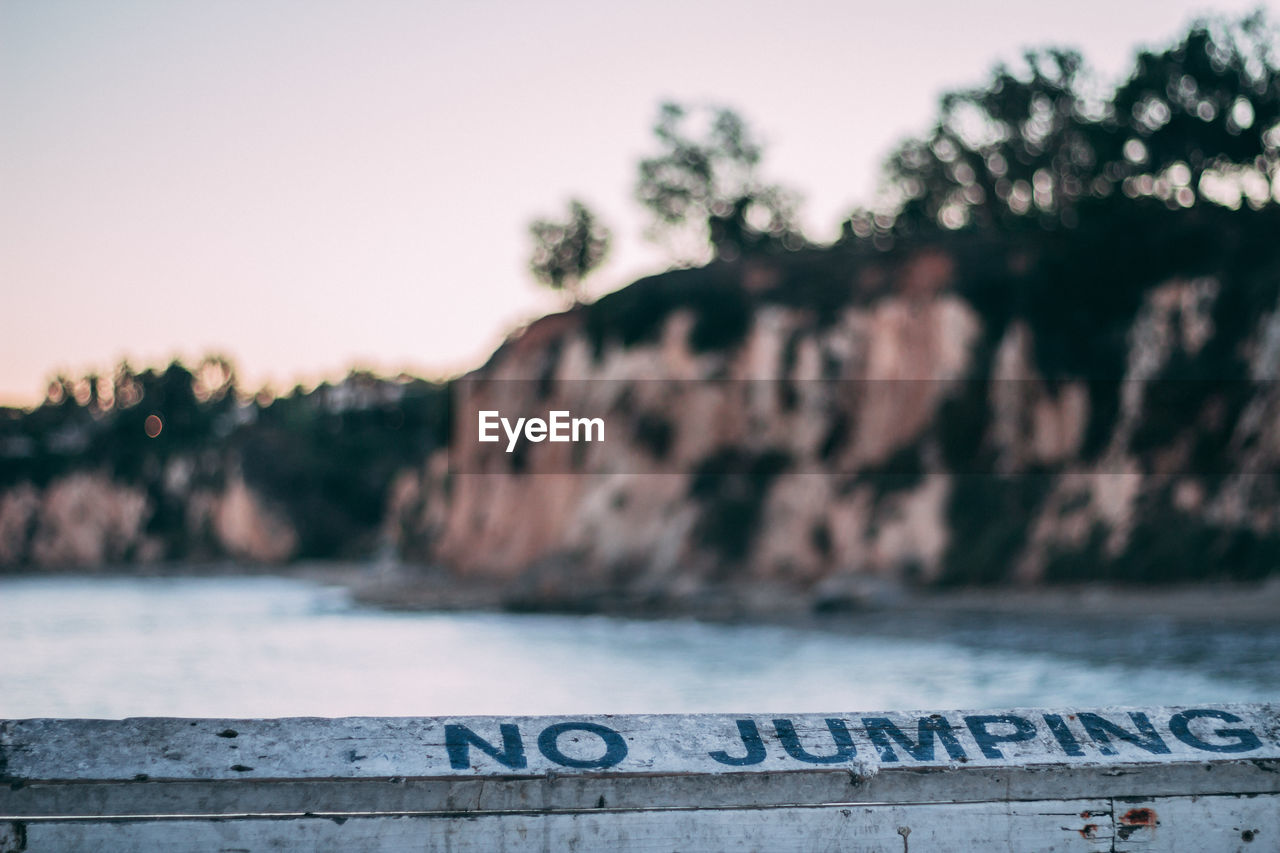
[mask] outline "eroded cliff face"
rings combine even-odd
[[[1164,218],[1145,231],[1098,228],[1083,236],[973,237],[889,252],[834,248],[666,272],[562,314],[542,318],[508,340],[483,367],[443,387],[358,377],[359,382],[228,412],[231,428],[165,450],[116,442],[74,460],[50,452],[43,476],[11,477],[0,494],[0,566],[82,566],[162,560],[281,562],[295,557],[385,555],[388,542],[408,564],[432,567],[416,577],[520,607],[697,609],[728,595],[763,611],[782,601],[820,609],[852,606],[909,584],[1181,580],[1261,577],[1280,569],[1280,268],[1258,239],[1270,222],[1241,216],[1205,234],[1236,234],[1234,245],[1201,240],[1190,260],[1168,257]],[[480,411],[518,418],[564,411],[604,422],[604,442],[477,442]],[[345,393],[358,385],[387,392],[360,402]],[[118,426],[144,406],[89,425]],[[1204,229],[1199,212],[1185,223],[1188,235]],[[0,449],[12,454],[28,446],[11,438]],[[127,452],[108,475],[112,447]]]
[[[185,511],[176,524],[153,525],[155,506],[145,489],[113,479],[105,473],[80,471],[57,477],[40,489],[27,482],[0,493],[0,567],[91,569],[176,559],[236,559],[253,563],[272,564],[286,561],[296,553],[298,537],[284,516],[247,485],[234,467],[219,488],[193,485],[190,480],[191,460],[181,457],[170,460],[163,479],[171,498],[176,497]]]
[[[1160,420],[1168,434],[1152,435],[1152,383],[1191,361],[1214,339],[1215,279],[1172,280],[1148,292],[1127,334],[1124,375],[1101,380],[1045,377],[1035,361],[1035,332],[1020,319],[993,330],[954,288],[955,266],[948,254],[930,249],[886,269],[850,271],[874,292],[819,322],[811,309],[766,303],[754,310],[739,341],[718,350],[694,345],[709,308],[671,310],[646,341],[625,342],[594,334],[584,310],[543,318],[513,338],[484,367],[455,383],[453,443],[419,470],[402,474],[392,491],[387,530],[403,554],[506,589],[514,601],[555,606],[607,601],[672,602],[727,585],[796,591],[820,607],[854,603],[897,583],[1066,580],[1097,577],[1159,582],[1162,549],[1147,555],[1154,528],[1185,520],[1201,554],[1248,565],[1237,577],[1280,563],[1280,506],[1271,477],[1280,454],[1275,378],[1280,360],[1280,310],[1255,319],[1244,343],[1255,381],[1212,462],[1203,462],[1203,436],[1222,426],[1242,389],[1205,387]],[[603,417],[609,430],[604,444],[527,444],[511,455],[474,441],[478,409],[533,416],[557,409]],[[748,264],[734,270],[746,292],[777,277]]]

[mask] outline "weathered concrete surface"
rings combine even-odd
[[[469,811],[592,808],[602,800],[611,807],[741,806],[869,801],[911,801],[1280,792],[1280,725],[1274,705],[1182,709],[876,713],[825,715],[718,715],[594,716],[575,718],[379,718],[244,720],[127,719],[122,721],[26,720],[0,722],[0,748],[8,790],[0,790],[0,814],[156,814],[216,812],[388,811]],[[323,790],[339,800],[323,810],[313,796]],[[354,797],[360,808],[339,801]]]
[[[947,712],[466,718],[15,720],[0,723],[0,851],[356,849],[366,850],[443,849],[458,851],[598,849],[681,850],[1273,850],[1280,834],[1280,710],[1273,704],[1192,708],[1012,710],[992,712]]]
[[[0,852],[11,853],[98,851],[257,851],[296,849],[342,853],[349,851],[449,850],[453,853],[490,853],[494,851],[632,850],[643,851],[840,851],[844,853],[988,851],[1076,851],[1080,853],[1208,853],[1273,849],[1280,832],[1280,812],[1273,797],[1203,796],[1129,800],[1107,799],[945,804],[892,804],[734,809],[548,812],[475,815],[344,815],[272,818],[0,822]]]

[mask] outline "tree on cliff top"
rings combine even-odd
[[[566,291],[577,304],[581,295],[580,290],[583,279],[601,263],[607,254],[611,240],[611,231],[581,202],[575,199],[570,201],[568,215],[564,220],[540,219],[531,223],[529,231],[534,243],[530,269],[537,279],[552,289]]]
[[[709,243],[716,258],[730,259],[772,248],[798,248],[805,243],[794,217],[798,195],[780,186],[763,182],[757,173],[763,150],[739,114],[726,108],[705,108],[692,115],[686,108],[672,102],[662,103],[653,131],[661,152],[639,162],[635,197],[654,217],[647,235],[666,244],[682,262],[705,260],[705,248]],[[705,125],[700,135],[689,132],[690,119],[701,120]]]
[[[915,233],[966,227],[1074,226],[1082,203],[1115,196],[1155,198],[1172,208],[1189,207],[1202,199],[1233,208],[1245,203],[1256,208],[1275,202],[1280,170],[1280,77],[1276,30],[1260,12],[1236,21],[1198,21],[1180,41],[1164,50],[1139,52],[1129,78],[1108,94],[1075,51],[1053,49],[1029,52],[1020,70],[998,65],[986,86],[944,94],[934,126],[924,136],[903,142],[886,163],[885,201],[877,215],[857,212],[847,227],[857,236]]]

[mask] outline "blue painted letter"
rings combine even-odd
[[[745,766],[757,764],[763,761],[766,756],[766,749],[755,721],[747,719],[740,719],[736,722],[739,734],[747,751],[745,756],[739,757],[730,756],[726,751],[719,750],[709,753],[709,757],[720,763],[732,766]]]
[[[616,765],[626,757],[628,750],[625,741],[619,733],[605,726],[587,722],[567,722],[554,724],[544,729],[538,740],[539,749],[547,759],[563,766],[582,769],[602,769]],[[578,759],[567,756],[559,749],[558,741],[561,736],[569,731],[580,731],[598,736],[605,743],[605,753],[598,759]]]
[[[967,757],[948,721],[940,715],[919,718],[917,728],[917,742],[913,742],[908,736],[888,719],[883,717],[863,718],[863,723],[871,740],[878,749],[882,761],[895,762],[899,760],[893,749],[894,741],[916,761],[933,761],[935,754],[935,738],[941,741],[949,757],[953,760],[962,760]]]
[[[1184,743],[1194,748],[1206,751],[1222,753],[1245,752],[1260,748],[1262,744],[1257,735],[1247,728],[1220,728],[1212,730],[1214,735],[1224,738],[1234,738],[1236,742],[1222,743],[1212,743],[1202,739],[1191,732],[1188,724],[1192,719],[1203,718],[1212,718],[1228,723],[1243,723],[1241,718],[1227,712],[1215,710],[1196,709],[1184,711],[1174,715],[1170,720],[1169,727],[1172,734]]]
[[[834,764],[844,762],[856,755],[856,748],[844,722],[838,719],[827,718],[825,722],[838,750],[832,755],[820,756],[809,753],[800,743],[793,722],[788,719],[774,719],[774,725],[780,740],[787,753],[796,760],[814,764]]]
[[[985,757],[992,759],[1001,759],[1005,757],[996,744],[1028,741],[1035,737],[1036,730],[1034,724],[1024,718],[1012,715],[974,715],[964,717],[967,725]],[[1014,732],[1007,734],[994,734],[987,729],[991,725],[1008,725],[1014,727]]]
[[[1094,740],[1102,754],[1110,756],[1118,754],[1112,746],[1110,738],[1113,736],[1154,754],[1167,754],[1171,751],[1156,731],[1144,712],[1130,712],[1129,716],[1138,731],[1132,732],[1093,713],[1082,712],[1078,716],[1087,733]]]
[[[1085,754],[1079,743],[1060,715],[1054,714],[1045,714],[1044,719],[1050,730],[1059,744],[1069,756],[1081,756]]]
[[[456,769],[466,769],[470,766],[469,747],[474,745],[492,758],[510,769],[522,769],[526,767],[526,760],[521,736],[516,724],[501,724],[500,729],[504,747],[500,750],[476,734],[465,725],[455,724],[446,724],[445,729],[445,740],[451,768]]]

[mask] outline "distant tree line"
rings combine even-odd
[[[148,532],[165,543],[167,553],[188,557],[200,544],[184,541],[186,500],[197,488],[221,489],[230,473],[237,470],[251,486],[287,515],[300,536],[300,557],[335,557],[367,548],[383,517],[390,478],[448,441],[448,387],[407,376],[384,379],[366,371],[353,371],[344,380],[277,396],[265,391],[246,393],[238,385],[234,365],[224,357],[210,355],[191,368],[176,360],[163,369],[136,370],[124,361],[109,375],[57,376],[50,382],[44,403],[30,410],[0,409],[0,492],[24,482],[42,486],[59,476],[79,471],[98,472],[147,492],[151,509]]]

